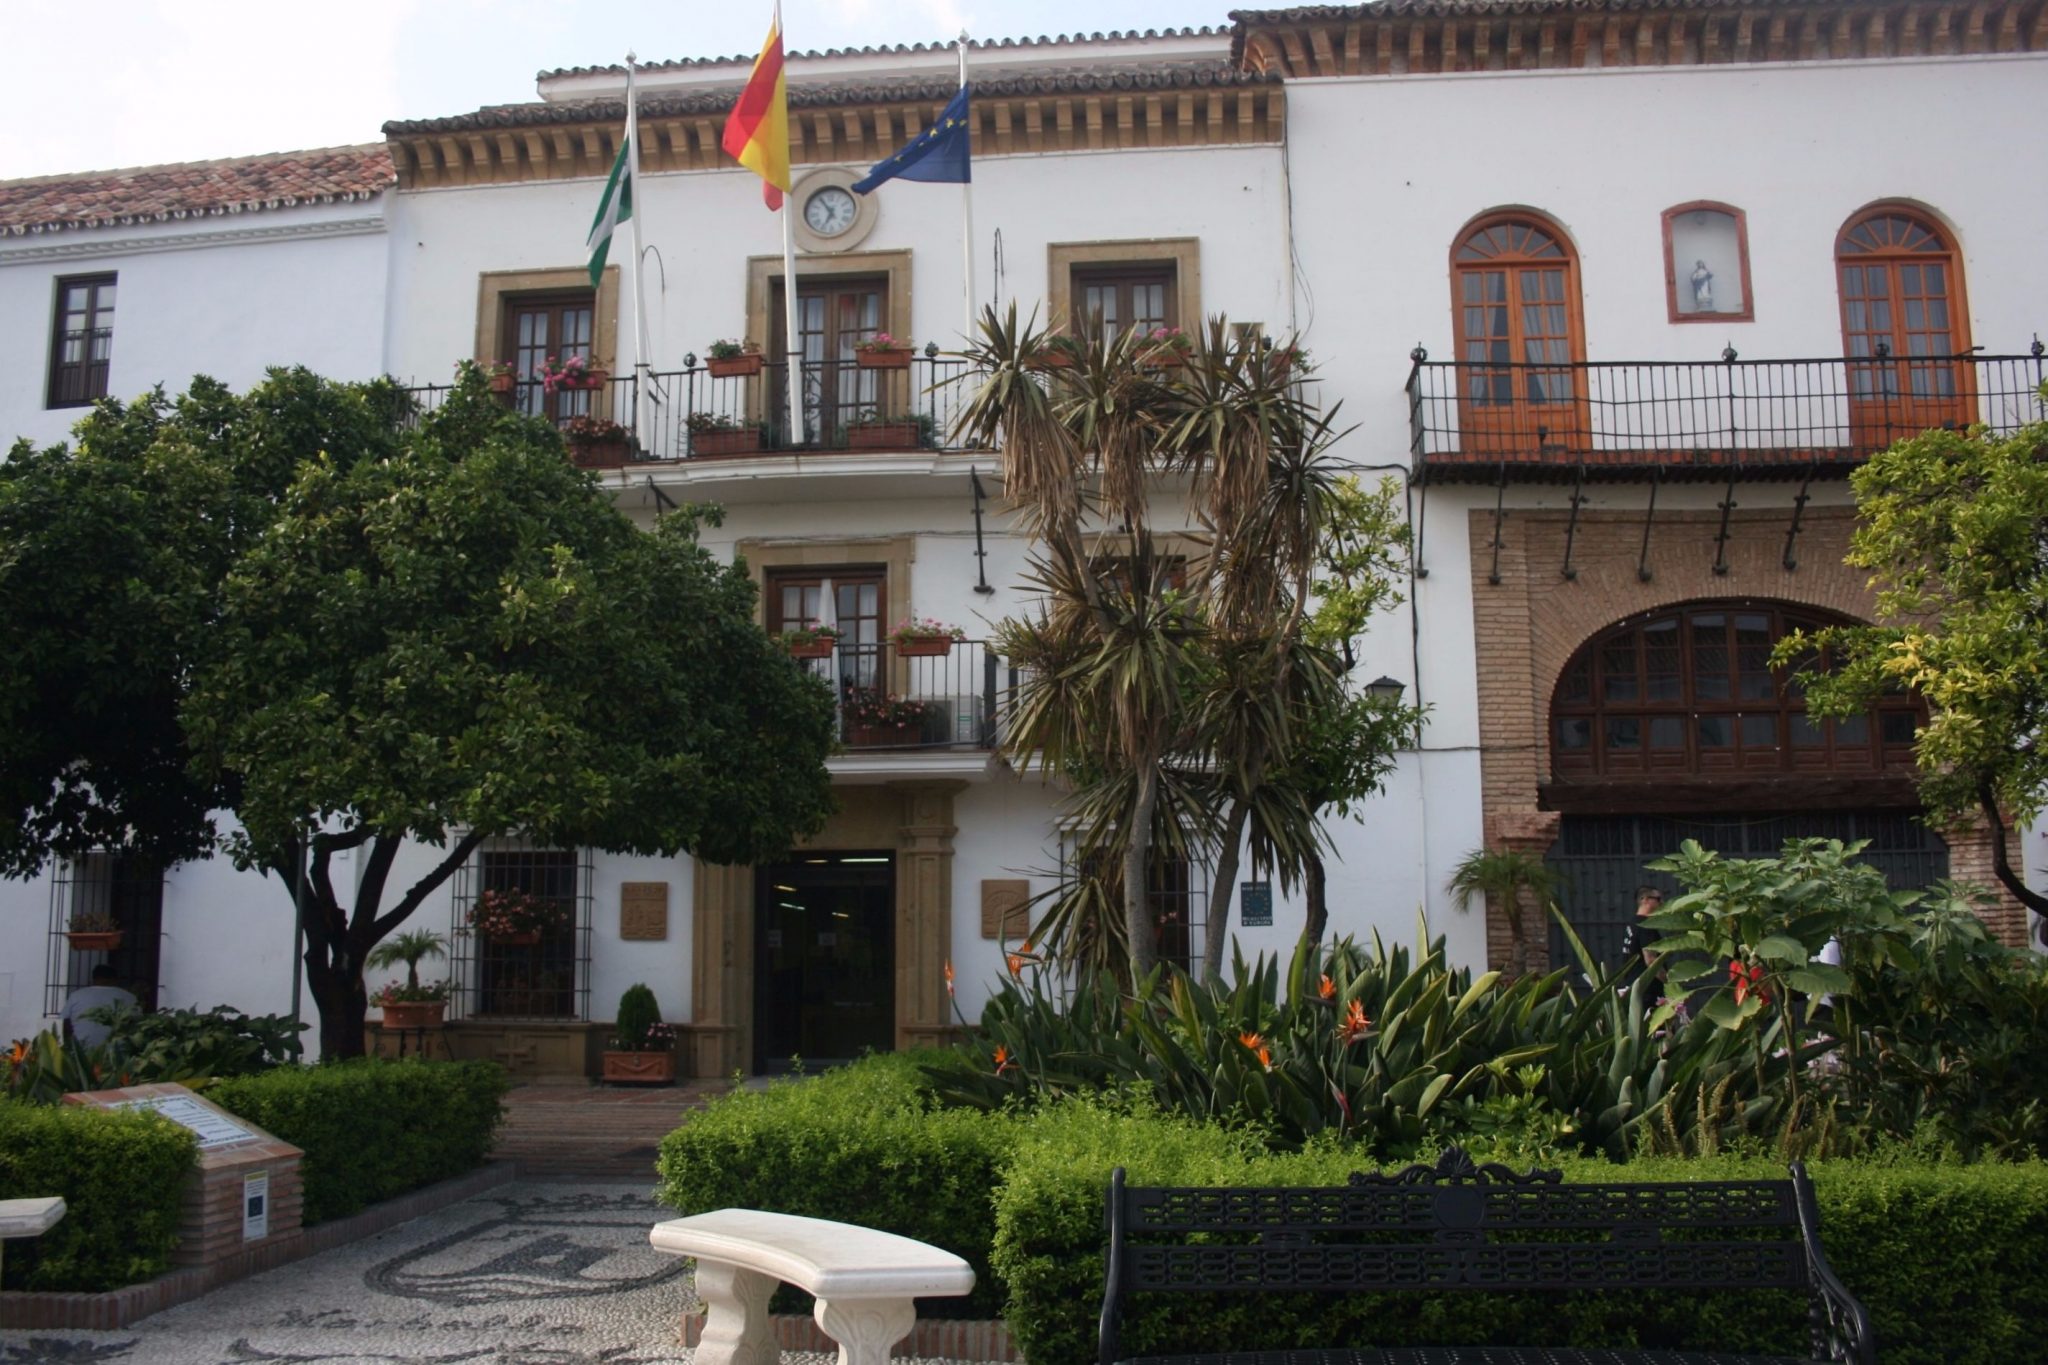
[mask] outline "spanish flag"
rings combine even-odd
[[[791,188],[787,106],[779,3],[771,29],[746,85],[723,130],[722,145],[725,151],[764,179],[763,197],[771,211],[781,207],[784,193]]]

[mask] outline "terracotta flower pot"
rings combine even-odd
[[[861,349],[855,351],[857,367],[865,369],[907,369],[913,353],[908,347],[884,349]]]
[[[586,368],[580,377],[562,377],[557,380],[557,387],[572,390],[583,390],[600,389],[610,381],[610,371],[599,368]]]
[[[118,949],[123,940],[125,930],[67,932],[66,936],[72,950],[108,952]]]
[[[738,455],[758,452],[761,448],[759,428],[750,427],[737,430],[693,432],[690,439],[692,453],[697,456]]]
[[[847,747],[852,748],[881,748],[913,746],[921,742],[921,725],[912,721],[893,724],[870,724],[855,722],[848,726]]]
[[[916,450],[921,445],[919,424],[912,422],[881,422],[851,425],[847,430],[849,449]]]
[[[938,657],[948,655],[956,642],[949,636],[907,637],[896,642],[897,653],[902,657]]]
[[[605,1050],[602,1055],[602,1079],[607,1082],[655,1084],[669,1084],[675,1080],[675,1056],[671,1051],[639,1052]]]
[[[489,376],[489,386],[492,393],[501,395],[513,393],[516,382],[515,376],[509,373],[495,374]]]
[[[765,357],[758,353],[744,353],[736,357],[724,358],[713,357],[706,360],[706,367],[713,378],[747,377],[761,374]]]
[[[620,469],[629,461],[631,450],[629,442],[623,437],[569,441],[569,451],[572,464],[582,469]]]
[[[446,1005],[445,1001],[388,1002],[381,1006],[384,1028],[396,1030],[407,1029],[436,1028],[442,1026]]]
[[[830,657],[837,645],[837,640],[820,639],[809,641],[795,641],[787,643],[787,650],[792,658],[803,659],[820,659]]]
[[[1060,369],[1071,368],[1074,363],[1072,356],[1067,352],[1047,349],[1039,352],[1027,361],[1027,368],[1038,370]]]

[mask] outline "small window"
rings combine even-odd
[[[47,405],[51,409],[86,405],[107,396],[117,276],[110,274],[58,279],[53,321]]]
[[[1130,330],[1175,327],[1192,334],[1202,326],[1201,277],[1199,240],[1195,238],[1148,238],[1084,243],[1050,243],[1047,249],[1048,291],[1053,325],[1079,337],[1122,334]],[[1101,332],[1090,331],[1098,318]]]
[[[96,969],[105,969],[101,983],[129,991],[144,1010],[156,1009],[159,986],[164,879],[163,866],[146,858],[96,851],[58,864],[54,868],[45,1010],[51,1017],[61,1014],[72,993],[94,984]]]
[[[1176,272],[1173,262],[1157,264],[1075,268],[1071,285],[1076,334],[1098,332],[1107,341],[1133,329],[1143,332],[1179,327]]]
[[[1156,944],[1159,958],[1187,974],[1200,959],[1209,893],[1208,866],[1155,845],[1147,872],[1147,902],[1157,934]],[[1075,858],[1069,834],[1062,847],[1062,874],[1067,878],[1097,877],[1102,863],[1095,857]],[[1121,900],[1103,908],[1103,912],[1122,918]]]
[[[500,354],[513,366],[515,405],[526,415],[544,416],[560,424],[581,415],[605,415],[610,396],[605,390],[557,386],[551,391],[541,378],[544,366],[562,367],[574,357],[588,366],[596,365],[595,345],[596,291],[586,289],[547,294],[518,294],[505,296]]]
[[[452,1014],[483,1018],[588,1019],[593,865],[584,850],[537,847],[519,841],[501,841],[486,849],[461,874],[454,889],[453,981],[456,988]],[[497,938],[478,932],[468,921],[478,898],[487,892],[525,895],[557,911],[553,921],[538,931]]]

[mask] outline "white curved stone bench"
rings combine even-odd
[[[814,1320],[839,1346],[839,1365],[887,1365],[890,1349],[916,1325],[914,1298],[962,1296],[972,1291],[976,1276],[963,1259],[930,1245],[886,1232],[831,1221],[754,1210],[726,1209],[662,1222],[651,1229],[650,1242],[658,1252],[696,1258],[696,1292],[708,1310],[695,1358],[696,1365],[773,1365],[780,1358],[767,1311],[775,1285],[783,1281],[815,1296]]]
[[[63,1198],[55,1196],[0,1200],[0,1248],[9,1239],[38,1237],[61,1221],[67,1213],[67,1206]]]

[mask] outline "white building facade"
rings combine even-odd
[[[710,544],[751,566],[768,630],[833,625],[842,643],[819,667],[841,691],[843,751],[830,761],[841,809],[824,832],[777,864],[738,869],[505,842],[485,850],[420,917],[453,942],[450,1047],[534,1074],[584,1075],[623,988],[647,982],[703,1076],[933,1040],[976,1011],[1022,934],[1014,906],[1051,888],[1060,870],[1059,793],[992,752],[1009,670],[985,640],[1025,602],[1026,545],[1003,501],[996,452],[956,448],[957,361],[965,298],[1059,318],[1098,308],[1119,325],[1195,327],[1217,313],[1311,347],[1321,401],[1343,403],[1353,464],[1401,480],[1419,545],[1409,603],[1372,633],[1360,670],[1397,679],[1431,708],[1428,728],[1361,821],[1333,829],[1331,931],[1408,938],[1421,909],[1468,964],[1505,956],[1505,919],[1450,903],[1449,869],[1482,842],[1550,855],[1590,936],[1618,933],[1657,841],[1695,835],[1742,852],[1799,832],[1871,835],[1895,880],[1989,876],[1982,837],[1919,828],[1898,714],[1816,727],[1758,655],[1787,626],[1868,616],[1868,590],[1843,567],[1853,463],[1916,423],[2023,420],[2041,371],[2030,313],[2048,293],[2013,139],[1957,137],[1953,122],[1900,114],[1968,102],[1976,128],[2022,129],[2048,64],[2039,0],[2007,5],[1988,27],[1969,6],[1822,1],[1744,8],[1383,2],[1240,14],[1234,29],[976,46],[972,246],[957,187],[893,183],[862,199],[846,187],[925,125],[952,92],[951,49],[796,55],[790,61],[803,431],[786,422],[780,225],[716,143],[746,64],[685,60],[640,77],[642,288],[615,263],[593,290],[581,246],[623,126],[623,70],[552,72],[535,103],[386,127],[397,187],[379,202],[378,298],[365,365],[299,337],[308,365],[339,377],[388,371],[433,401],[459,359],[509,368],[507,400],[584,430],[578,450],[629,515],[646,523],[682,501],[723,504]],[[276,1009],[290,936],[281,889],[212,868],[174,868],[163,880],[164,991],[176,1001]],[[574,926],[540,945],[492,946],[466,931],[469,904],[491,887],[573,902]],[[222,927],[182,909],[187,883],[280,948],[225,978],[179,976],[179,935],[210,941]],[[1199,940],[1208,894],[1201,867],[1162,867],[1154,892],[1168,949]],[[0,886],[0,933],[41,946],[63,888]],[[968,639],[935,656],[908,655],[886,639],[905,616],[961,625]],[[1246,952],[1288,950],[1302,910],[1276,893],[1271,926],[1232,925]],[[535,367],[574,356],[614,377],[591,389],[533,384]],[[748,338],[769,358],[758,374],[713,374],[711,343]],[[903,370],[863,366],[856,345],[885,332],[918,348]],[[25,980],[0,1025],[26,1033],[56,985]],[[603,419],[637,430],[637,458],[604,440]],[[650,342],[642,355],[628,318],[638,293]],[[0,412],[29,411],[34,396],[0,393]]]

